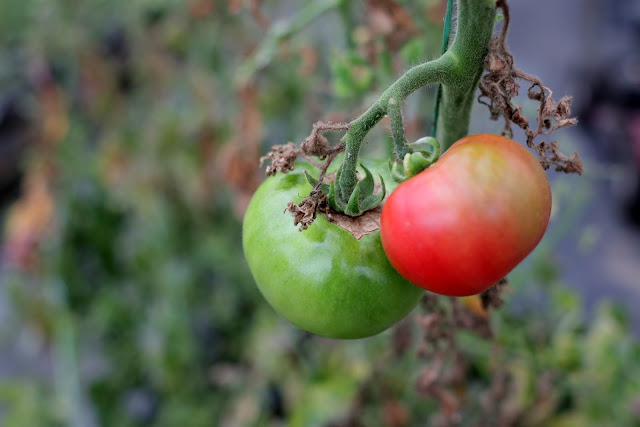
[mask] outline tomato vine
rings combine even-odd
[[[382,226],[382,244],[388,260],[405,279],[432,292],[453,296],[464,296],[484,292],[507,274],[533,250],[544,234],[549,218],[551,195],[545,174],[529,151],[505,136],[483,135],[467,138],[472,104],[485,98],[493,119],[505,117],[504,135],[511,136],[511,123],[525,130],[528,146],[537,151],[542,169],[554,163],[557,170],[581,173],[581,164],[577,154],[570,157],[562,154],[555,142],[534,144],[533,139],[577,122],[571,117],[570,98],[566,97],[555,103],[550,90],[538,79],[517,69],[505,42],[510,22],[508,4],[503,0],[458,0],[456,16],[457,29],[449,46],[449,25],[445,25],[441,57],[412,67],[392,83],[364,113],[349,123],[318,122],[299,147],[292,143],[274,147],[261,161],[270,160],[266,175],[292,172],[301,156],[320,171],[316,177],[309,164],[279,187],[296,180],[299,189],[312,187],[307,197],[288,202],[286,207],[301,231],[308,229],[320,214],[324,216],[323,227],[333,231],[339,226],[358,240],[371,233],[378,240]],[[364,217],[364,212],[373,212],[386,198],[386,186],[379,165],[375,168],[378,180],[360,160],[360,151],[367,135],[386,116],[389,120],[394,157],[384,175],[401,184],[378,213]],[[434,120],[435,135],[410,142],[406,139],[403,118],[403,104],[414,91],[432,84],[438,84]],[[521,108],[511,101],[518,93],[517,78],[530,82],[529,98],[539,102],[537,129],[532,130]],[[260,241],[270,213],[258,213],[262,207],[253,203],[250,216],[248,248]],[[265,292],[286,293],[278,281],[263,280]],[[345,131],[338,144],[332,146],[324,133]],[[450,23],[453,1],[447,1],[446,22]],[[474,214],[475,221],[463,226],[459,219]],[[300,241],[300,254],[309,249],[310,241]],[[501,31],[494,37],[494,26],[503,17]],[[342,163],[329,174],[330,166],[338,157]],[[354,268],[367,267],[367,261],[359,258]],[[281,226],[281,218],[272,218],[272,227]],[[460,201],[460,193],[467,191],[467,201]],[[282,263],[277,257],[270,255],[275,266]],[[300,240],[283,231],[291,242]],[[286,304],[297,303],[287,295]],[[269,275],[259,273],[256,282]],[[437,161],[439,166],[423,172]],[[459,151],[447,150],[455,144]],[[465,250],[458,251],[461,240]],[[430,215],[437,219],[422,220]],[[357,219],[346,222],[342,217]],[[480,98],[475,95],[480,86]],[[303,177],[308,185],[298,181]]]
[[[554,163],[556,170],[581,173],[581,163],[577,154],[568,157],[562,153],[555,142],[534,144],[533,139],[561,127],[576,124],[576,119],[570,117],[570,98],[566,97],[555,103],[551,91],[538,79],[515,68],[513,58],[506,45],[509,22],[509,8],[504,0],[459,0],[457,4],[457,30],[449,47],[450,20],[453,8],[452,1],[448,1],[443,34],[442,53],[439,58],[413,67],[389,86],[376,101],[360,116],[348,124],[317,123],[312,133],[299,148],[292,146],[276,146],[263,160],[269,158],[273,164],[266,169],[268,174],[291,171],[296,157],[303,155],[309,160],[314,156],[325,162],[317,165],[320,170],[320,178],[311,178],[315,184],[309,198],[290,210],[295,217],[302,215],[309,220],[303,224],[303,230],[313,221],[320,205],[350,216],[358,216],[367,210],[375,208],[384,198],[384,194],[372,194],[374,186],[361,180],[357,172],[361,148],[369,131],[385,116],[389,118],[395,158],[390,163],[393,180],[403,181],[425,169],[435,162],[439,154],[446,151],[453,143],[467,134],[472,104],[476,99],[476,89],[480,86],[480,100],[487,98],[492,120],[503,116],[506,122],[503,134],[511,136],[510,122],[524,128],[527,135],[527,145],[536,150],[545,169]],[[434,114],[433,139],[428,142],[428,149],[419,149],[421,140],[414,143],[408,142],[405,136],[402,110],[406,98],[416,90],[432,84],[438,84]],[[529,98],[540,102],[537,130],[530,130],[528,121],[518,106],[512,103],[511,98],[517,95],[519,86],[515,79],[523,79],[532,83],[528,91]],[[344,151],[345,155],[336,177],[328,184],[324,183],[325,172],[338,153]],[[346,130],[338,145],[330,148],[323,132]],[[499,35],[492,38],[495,24],[498,19],[497,8],[503,11],[504,20]],[[324,13],[319,8],[313,13]]]

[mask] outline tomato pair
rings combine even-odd
[[[294,172],[269,178],[260,187],[250,203],[243,224],[243,243],[246,259],[260,290],[275,310],[296,326],[316,334],[336,338],[357,338],[377,334],[408,314],[421,298],[424,289],[449,296],[463,296],[482,292],[507,274],[535,248],[546,230],[551,206],[551,193],[546,175],[533,155],[524,147],[507,138],[494,135],[475,135],[458,141],[431,167],[395,188],[387,168],[379,161],[364,161],[371,171],[382,175],[391,194],[383,206],[380,230],[356,240],[351,233],[319,216],[307,231],[299,232],[288,213],[283,213],[288,202],[297,203],[312,190],[302,172],[311,166],[300,162]]]

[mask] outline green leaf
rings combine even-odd
[[[386,194],[386,189],[383,178],[380,174],[379,176],[381,183],[382,189],[381,193],[377,194],[377,195],[372,193],[365,198],[360,205],[360,211],[363,212],[372,209],[376,207],[383,201]]]
[[[356,216],[362,213],[361,212],[359,206],[360,186],[363,181],[359,181],[356,185],[349,199],[345,213],[352,216]]]
[[[360,190],[360,194],[359,196],[361,201],[365,199],[369,195],[373,194],[375,182],[371,173],[365,166],[361,164],[361,166],[365,173],[365,178],[359,182]]]
[[[404,158],[403,164],[405,172],[409,178],[416,175],[425,169],[429,166],[428,162],[420,152],[414,153],[407,153]]]
[[[390,174],[393,180],[398,183],[402,183],[408,179],[404,170],[404,167],[400,164],[398,162],[389,160],[389,166]]]
[[[313,187],[317,186],[318,180],[314,178],[309,174],[307,170],[304,170],[304,173],[305,177],[310,185]]]
[[[315,188],[318,183],[318,180],[314,178],[305,170],[304,173],[305,177],[311,186]],[[321,184],[320,189],[323,194],[328,195],[330,190],[330,188],[328,184]]]
[[[383,177],[382,179],[382,175],[379,174],[379,176],[381,184],[381,188],[380,199],[379,203],[383,202],[382,201],[386,195],[386,187]]]
[[[330,188],[328,194],[328,201],[330,206],[334,209],[338,211],[342,211],[342,210],[338,205],[338,203],[336,197],[336,191],[333,180],[330,184]]]

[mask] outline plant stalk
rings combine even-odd
[[[475,97],[476,88],[484,69],[484,59],[488,51],[490,40],[492,36],[497,11],[494,0],[458,0],[457,33],[449,49],[445,55],[451,55],[456,65],[453,69],[452,81],[443,84],[442,97],[436,134],[436,138],[441,144],[443,153],[456,141],[467,135],[469,126],[471,110]]]
[[[347,202],[358,181],[356,171],[361,146],[368,131],[388,113],[391,119],[396,158],[400,159],[411,150],[407,147],[403,129],[401,109],[406,98],[415,91],[430,84],[440,83],[443,87],[436,137],[441,144],[443,153],[454,142],[467,134],[468,130],[471,110],[476,88],[484,68],[484,58],[487,53],[494,26],[496,13],[495,0],[458,0],[457,23],[458,30],[449,50],[437,59],[413,67],[391,85],[367,111],[350,123],[350,128],[342,138],[342,143],[345,148],[345,158],[341,167],[340,181],[336,182],[337,196]]]

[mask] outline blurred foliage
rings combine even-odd
[[[33,362],[26,372],[16,372],[0,385],[0,420],[6,426],[278,425],[309,426],[336,422],[356,407],[362,425],[424,425],[437,411],[437,403],[416,392],[414,382],[424,363],[416,354],[419,338],[414,329],[409,352],[393,353],[392,330],[367,340],[340,342],[312,337],[279,319],[259,295],[243,259],[240,240],[242,211],[260,180],[258,157],[272,145],[302,139],[318,119],[348,120],[366,108],[368,100],[411,65],[438,54],[444,3],[440,0],[295,3],[290,1],[132,0],[3,0],[0,4],[0,98],[15,101],[29,122],[30,148],[21,197],[5,214],[3,298],[10,298],[10,313],[0,326],[2,354],[15,353]],[[465,331],[459,339],[470,359],[464,386],[457,391],[468,409],[461,414],[466,425],[485,422],[495,405],[523,425],[640,425],[640,346],[630,334],[623,313],[604,305],[588,323],[582,320],[580,299],[565,289],[549,260],[550,247],[542,247],[516,275],[514,299],[492,317],[498,347]],[[411,98],[406,113],[407,136],[421,136],[429,126],[433,90]],[[488,405],[480,400],[498,374],[509,378],[506,398]],[[370,149],[385,152],[386,130],[380,125]],[[526,303],[543,299],[540,306]]]

